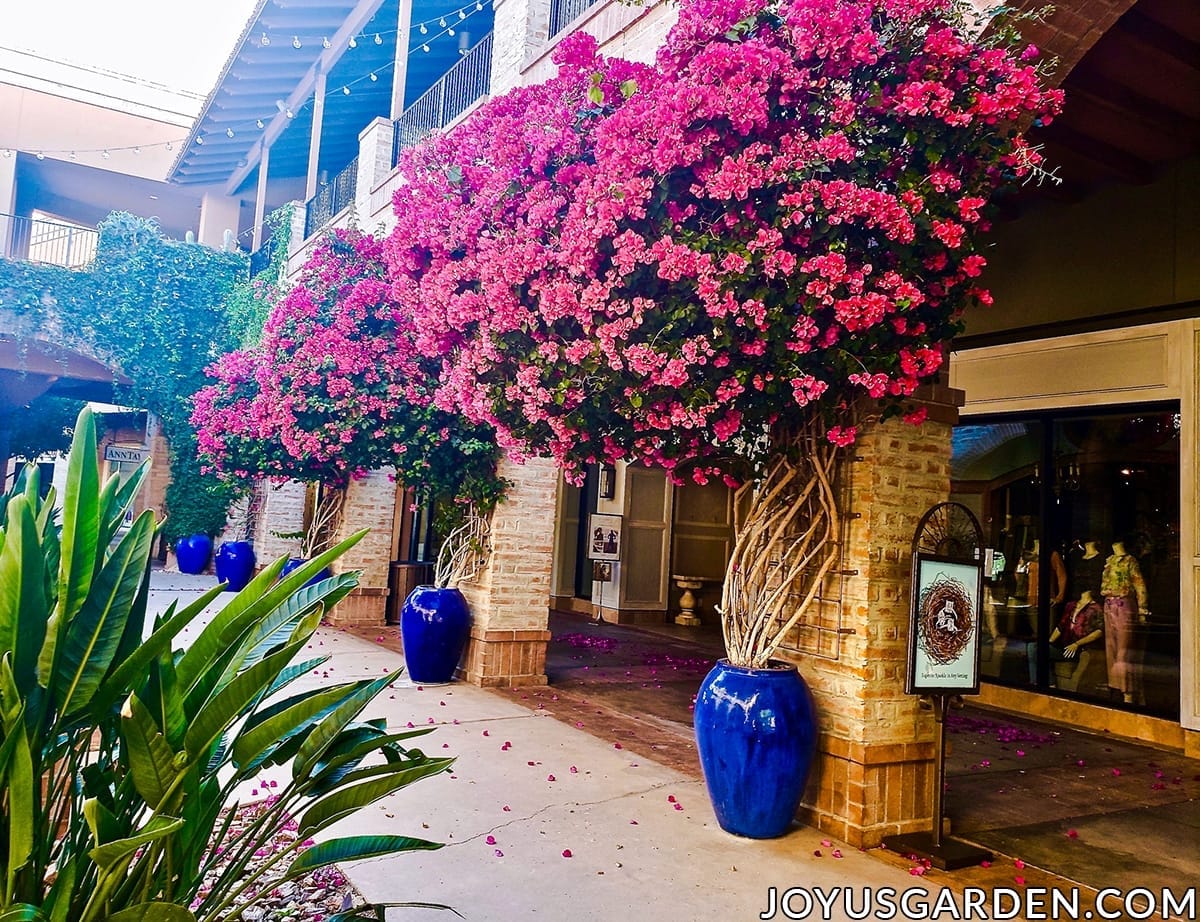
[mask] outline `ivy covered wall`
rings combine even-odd
[[[167,492],[167,538],[198,532],[213,534],[221,530],[234,489],[202,474],[196,459],[194,432],[189,422],[191,395],[204,384],[203,368],[237,345],[243,331],[231,329],[224,303],[248,282],[247,256],[165,238],[154,221],[114,212],[101,225],[96,259],[88,269],[76,270],[0,259],[0,327],[19,336],[44,339],[94,357],[125,376],[129,383],[116,387],[117,402],[150,410],[160,416],[170,447],[171,486]]]

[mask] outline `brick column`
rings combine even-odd
[[[930,712],[919,709],[917,697],[904,694],[912,537],[920,518],[932,505],[947,500],[950,484],[951,424],[958,414],[952,405],[930,405],[930,420],[918,428],[896,421],[867,427],[852,450],[857,460],[848,463],[849,492],[844,512],[850,515],[841,608],[840,634],[823,656],[791,654],[813,692],[820,722],[817,761],[801,809],[802,820],[858,846],[876,846],[884,836],[928,829],[932,819],[933,739],[935,725]]]
[[[548,626],[556,494],[559,477],[553,462],[539,458],[518,466],[506,460],[500,463],[499,475],[512,481],[506,499],[493,514],[491,528],[492,554],[487,567],[476,580],[461,587],[472,612],[471,636],[460,673],[468,681],[480,686],[517,686],[546,684],[545,665],[546,646],[551,636]]]
[[[527,63],[538,54],[548,39],[550,0],[498,0],[494,5],[495,14],[493,32],[492,72],[489,91],[494,97],[525,82],[523,73]]]
[[[359,586],[327,615],[327,621],[336,626],[363,625],[384,626],[386,617],[389,569],[392,558],[392,541],[397,487],[392,468],[373,471],[365,478],[352,481],[348,487],[338,539],[346,537],[365,526],[370,526],[370,531],[338,561],[335,567],[338,572],[360,570]]]
[[[373,214],[372,191],[391,173],[395,127],[391,120],[378,116],[359,133],[359,150],[355,200],[355,214],[363,221]]]

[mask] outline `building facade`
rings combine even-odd
[[[1066,182],[1025,189],[1003,206],[987,275],[997,305],[968,318],[967,332],[953,349],[949,387],[929,388],[930,420],[920,429],[888,424],[866,433],[851,467],[846,561],[831,599],[798,632],[788,651],[814,687],[822,720],[819,767],[804,806],[811,821],[856,843],[873,844],[886,834],[920,828],[929,822],[932,723],[904,691],[911,537],[924,511],[951,497],[978,515],[997,562],[987,580],[983,702],[1200,752],[1200,625],[1196,616],[1200,537],[1196,523],[1197,319],[1200,315],[1197,12],[1182,0],[1065,0],[1027,35],[1060,63],[1053,81],[1066,88],[1068,116],[1039,135]],[[515,487],[493,522],[495,553],[488,570],[467,589],[476,616],[463,675],[477,684],[543,683],[549,606],[631,622],[683,617],[683,624],[710,621],[731,539],[732,497],[723,487],[674,487],[658,472],[624,465],[592,471],[581,488],[565,484],[547,461],[503,468]],[[429,9],[406,3],[354,5],[333,47],[394,42],[390,109],[341,115],[357,140],[342,163],[320,159],[327,146],[313,91],[336,96],[338,80],[303,77],[278,112],[301,131],[292,149],[306,148],[307,199],[294,213],[288,261],[294,269],[321,228],[348,223],[385,234],[390,227],[396,151],[430,129],[449,127],[482,96],[549,76],[551,52],[562,36],[581,29],[598,37],[602,52],[649,62],[673,22],[673,7],[573,0],[496,0],[491,29],[439,74],[427,71],[416,89],[405,83],[427,35],[478,6]],[[409,554],[402,499],[384,473],[352,486],[350,521],[373,521],[379,537],[362,555],[364,589],[339,617],[380,623],[398,601],[396,574]],[[1073,665],[1054,661],[1051,639],[1067,611],[1080,612],[1100,556],[1093,590],[1102,634]],[[226,181],[227,190],[247,189],[259,155],[254,228],[272,203],[269,167],[276,158],[265,134]],[[232,59],[251,63],[262,31],[274,44],[294,26],[262,17],[275,8],[265,2]],[[202,121],[178,163],[189,164],[201,138],[221,137],[220,120]],[[593,540],[604,546],[614,525],[620,536],[615,560],[588,553]],[[307,139],[293,117],[311,106]]]

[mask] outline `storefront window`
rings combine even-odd
[[[1050,413],[970,422],[955,429],[952,464],[953,499],[973,509],[984,529],[985,543],[994,550],[994,564],[986,579],[981,644],[981,672],[986,680],[1026,687],[1178,718],[1180,643],[1179,597],[1179,418],[1173,407],[1108,413]]]

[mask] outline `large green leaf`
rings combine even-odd
[[[326,552],[302,565],[281,579],[279,575],[285,562],[282,558],[269,565],[226,605],[191,644],[178,664],[178,677],[185,695],[189,695],[203,676],[210,671],[220,652],[227,649],[232,639],[243,637],[251,625],[273,611],[322,569],[359,541],[367,532],[363,530],[351,536]]]
[[[34,684],[38,657],[46,635],[48,615],[45,574],[41,544],[33,508],[24,496],[18,496],[9,504],[5,543],[0,553],[0,651],[12,651],[12,668],[19,687],[30,688]]]
[[[355,836],[331,840],[315,845],[297,857],[288,868],[284,880],[290,880],[330,864],[419,850],[434,850],[442,848],[443,844],[407,836]]]
[[[148,578],[146,567],[150,552],[154,528],[154,514],[147,509],[135,522],[106,562],[78,613],[67,626],[56,660],[56,671],[51,680],[61,714],[68,716],[89,704],[109,669],[123,635],[132,604],[143,580]]]
[[[121,910],[106,917],[106,922],[196,922],[196,916],[188,909],[175,903],[151,902],[144,902]]]
[[[297,836],[304,838],[327,827],[331,824],[352,814],[361,808],[414,783],[419,780],[445,771],[453,764],[454,759],[432,759],[398,769],[392,767],[392,773],[363,783],[341,787],[308,808],[302,816]]]
[[[19,903],[0,910],[0,922],[49,922],[40,908],[24,903]]]
[[[99,539],[100,547],[106,547],[118,531],[141,488],[149,472],[150,460],[147,459],[130,475],[123,480],[115,474],[105,485],[101,495],[99,519],[102,531]]]
[[[107,871],[123,859],[130,856],[144,845],[170,835],[184,826],[183,819],[165,816],[153,816],[139,832],[134,835],[98,846],[89,852],[91,858],[102,871]]]
[[[281,672],[279,677],[268,690],[267,697],[271,696],[300,677],[317,669],[330,659],[328,654],[299,663],[291,665]]]
[[[82,856],[77,856],[71,860],[58,862],[58,873],[43,903],[43,908],[48,910],[50,922],[75,922],[69,915],[72,911],[72,900],[75,894],[75,887],[79,866],[82,861]]]
[[[191,722],[185,738],[185,750],[194,759],[205,753],[231,723],[247,711],[304,645],[302,640],[290,644],[251,667],[239,675],[205,704]]]
[[[338,735],[382,689],[392,682],[401,674],[402,670],[397,670],[370,683],[357,691],[350,698],[322,720],[307,737],[297,753],[292,766],[293,779],[305,777],[330,744]]]
[[[125,697],[134,683],[144,677],[152,662],[170,647],[171,641],[223,591],[218,585],[207,591],[158,628],[123,661],[114,662],[112,670],[93,698],[92,714],[106,714],[117,701]]]
[[[356,685],[340,685],[329,689],[306,692],[289,699],[292,703],[252,725],[249,719],[232,745],[234,765],[243,769],[260,760],[267,752],[298,733],[307,729],[342,703],[357,690]]]
[[[35,784],[31,752],[25,728],[21,723],[8,731],[17,738],[3,781],[7,801],[8,847],[4,862],[7,870],[6,899],[11,899],[17,872],[28,862],[32,853],[34,840]]]
[[[69,456],[67,477],[62,514],[61,561],[60,567],[57,616],[60,625],[70,622],[87,598],[96,568],[100,527],[99,516],[99,475],[96,457],[96,430],[91,410],[85,407],[81,412],[77,421]],[[41,674],[49,674],[46,668]]]
[[[137,791],[152,809],[158,809],[179,772],[174,763],[175,755],[149,711],[134,694],[130,696],[122,713],[122,734],[125,744],[124,753],[128,761],[133,783]]]
[[[386,910],[390,908],[401,909],[405,908],[432,909],[448,911],[461,918],[466,918],[451,906],[444,904],[421,901],[407,901],[405,902],[388,902],[374,903],[335,913],[327,918],[326,922],[383,922],[386,918]]]

